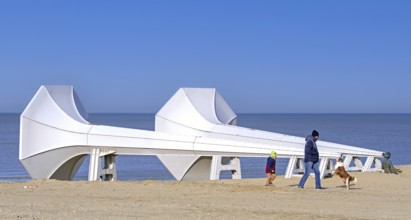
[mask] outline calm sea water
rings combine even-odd
[[[411,114],[238,114],[238,125],[258,129],[305,137],[314,129],[318,129],[322,140],[372,149],[392,152],[392,162],[397,165],[411,164]],[[31,179],[23,168],[18,159],[19,133],[19,114],[0,114],[0,181],[26,181]],[[119,180],[144,180],[148,179],[165,180],[173,180],[172,176],[155,156],[117,156],[117,172]],[[154,130],[154,114],[90,114],[89,121],[95,124],[101,124],[150,130]],[[242,174],[243,178],[261,178],[265,176],[265,158],[241,158]],[[87,180],[89,159],[84,162],[74,180]],[[284,174],[287,163],[287,159],[278,159],[278,174]],[[226,172],[220,176],[224,179],[229,178],[230,174]]]

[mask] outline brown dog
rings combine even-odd
[[[336,163],[334,172],[332,172],[342,178],[345,184],[347,189],[350,189],[350,184],[353,183],[353,184],[357,183],[357,178],[353,177],[346,172],[343,162],[342,158],[338,158]]]

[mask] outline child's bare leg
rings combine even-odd
[[[276,177],[277,176],[273,173],[274,174],[271,174],[270,184],[272,184]]]
[[[265,174],[267,175],[266,182],[266,186],[267,186],[271,183],[272,183],[271,177],[272,179],[272,174],[270,173]]]

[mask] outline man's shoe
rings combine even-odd
[[[302,186],[298,186],[299,189],[304,189],[304,187]]]
[[[320,187],[316,187],[316,189],[321,190],[325,189],[326,188]]]

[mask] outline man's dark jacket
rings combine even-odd
[[[316,143],[316,141],[313,136],[310,135],[306,137],[305,142],[306,140],[305,149],[305,153],[304,162],[308,162],[309,161],[314,162],[314,163],[319,161],[319,155]]]

